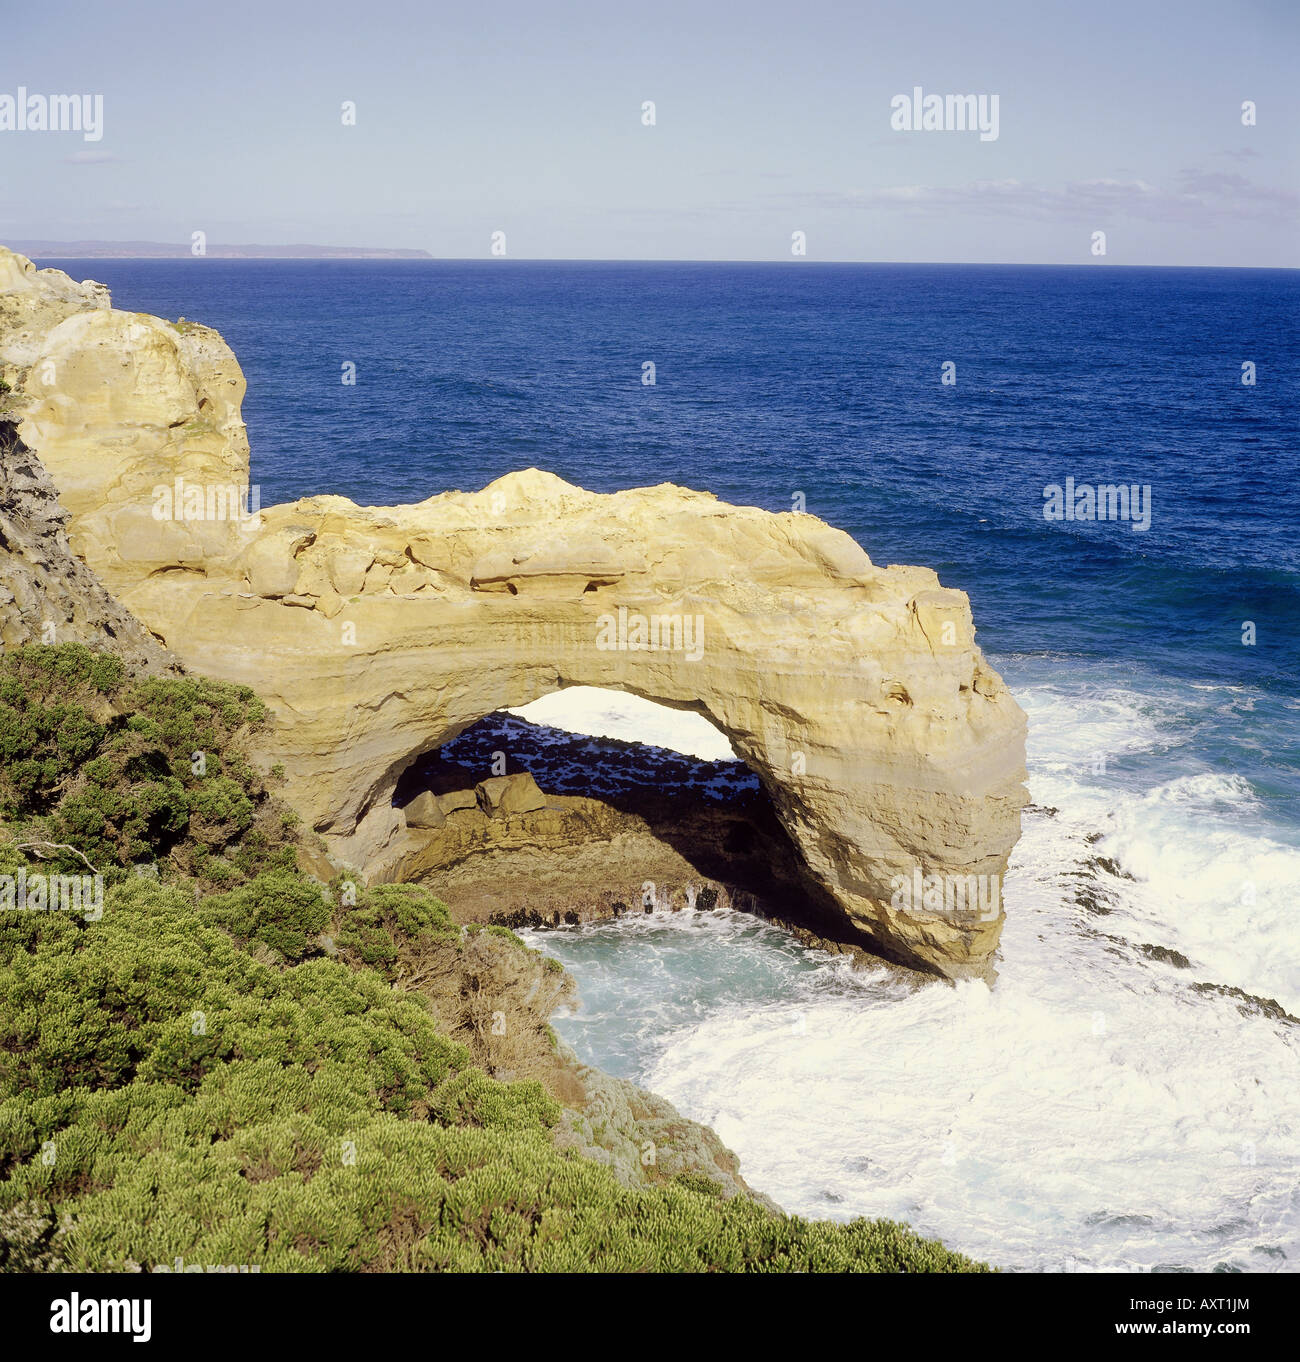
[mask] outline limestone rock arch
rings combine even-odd
[[[109,309],[98,292],[65,301],[28,307],[18,379],[26,414],[20,433],[44,461],[70,513],[71,543],[138,618],[195,670],[253,686],[276,710],[275,757],[287,768],[286,796],[359,873],[377,878],[399,853],[406,828],[391,794],[408,763],[488,714],[574,683],[605,687],[706,714],[761,779],[811,874],[835,899],[845,938],[952,977],[986,971],[1004,916],[913,894],[929,878],[1001,877],[1017,836],[1024,797],[1024,715],[976,645],[968,600],[923,567],[877,566],[851,538],[812,516],[725,505],[709,494],[668,485],[595,495],[536,468],[507,475],[477,493],[447,492],[414,505],[366,508],[329,495],[262,510],[254,519],[215,517],[210,490],[248,484],[248,446],[239,412],[244,376],[216,332]],[[178,482],[202,491],[190,516],[178,491],[169,516],[158,517],[158,490]],[[40,291],[23,269],[17,296]]]

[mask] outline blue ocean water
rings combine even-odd
[[[1266,270],[469,262],[92,261],[50,263],[109,284],[117,306],[214,324],[232,345],[250,381],[245,411],[263,505],[327,490],[370,505],[409,501],[537,464],[596,491],[671,480],[776,511],[802,493],[808,510],[854,535],[876,561],[922,563],[970,594],[980,641],[1030,714],[1030,793],[1043,812],[1029,813],[1006,892],[1009,916],[1000,983],[900,995],[886,977],[860,976],[749,923],[714,913],[552,934],[546,941],[577,973],[588,1009],[563,1025],[591,1058],[661,1091],[730,1140],[754,1183],[804,1214],[891,1214],[1010,1267],[1295,1269],[1300,1263],[1295,1191],[1300,1159],[1300,1028],[1244,1000],[1263,997],[1300,1017],[1300,479],[1296,478],[1300,274]],[[1150,485],[1152,524],[1044,520],[1044,487],[1066,481]]]
[[[250,380],[245,411],[264,505],[328,490],[370,505],[415,500],[448,488],[473,489],[512,469],[537,464],[596,491],[667,480],[706,487],[727,500],[786,510],[801,491],[809,510],[854,535],[879,562],[924,562],[972,596],[985,649],[1134,659],[1174,673],[1288,685],[1300,669],[1297,319],[1300,315],[1300,274],[1291,271],[1160,268],[453,262],[90,261],[58,264],[110,284],[116,305],[214,324],[233,346]],[[1050,524],[1042,518],[1044,485],[1075,482],[1151,484],[1154,518],[1145,534],[1114,524]],[[1250,650],[1240,644],[1242,620],[1255,620],[1260,641]],[[956,364],[956,386],[940,384],[943,362]],[[340,382],[344,362],[358,366],[355,387]],[[1258,366],[1255,386],[1241,384],[1244,361]],[[642,385],[643,362],[655,363],[655,386]]]

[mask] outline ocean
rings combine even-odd
[[[1005,887],[1007,918],[997,982],[906,988],[886,971],[857,970],[749,917],[703,911],[532,934],[576,974],[584,1007],[556,1024],[586,1059],[663,1094],[737,1150],[745,1177],[789,1210],[813,1217],[891,1216],[1008,1269],[1293,1271],[1300,1266],[1300,482],[1296,475],[1300,275],[1290,271],[1157,268],[460,262],[90,261],[42,261],[109,284],[117,307],[210,323],[231,343],[250,381],[245,411],[262,505],[330,491],[369,505],[413,501],[536,464],[595,491],[670,481],[771,510],[806,509],[852,534],[878,563],[924,563],[970,595],[980,643],[1029,715],[1030,809]],[[1045,487],[1136,487],[1151,520],[1046,520]],[[703,740],[686,715],[648,724],[635,703],[606,695],[597,729],[691,751]],[[591,708],[559,697],[547,722],[578,727]]]

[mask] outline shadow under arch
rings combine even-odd
[[[497,776],[530,775],[546,799],[546,809],[491,821],[478,806],[448,812],[453,831],[418,829],[412,835],[424,845],[408,855],[395,877],[423,879],[468,916],[514,926],[574,923],[631,912],[726,906],[757,913],[825,946],[833,942],[839,928],[833,900],[808,872],[758,774],[737,757],[719,729],[703,717],[694,725],[664,723],[674,711],[695,715],[692,707],[658,705],[631,691],[577,686],[562,688],[518,713],[494,712],[463,729],[456,737],[412,760],[396,782],[393,804],[402,810],[425,794],[454,805],[480,782]],[[539,902],[529,867],[548,838],[556,859],[564,858],[571,835],[589,838],[569,875],[556,877]],[[517,837],[531,833],[525,856],[514,858],[483,833],[507,828]],[[446,840],[445,857],[430,856],[430,847]],[[586,718],[597,704],[606,706],[605,718]],[[480,833],[480,841],[454,834],[471,828]],[[572,697],[567,705],[546,705],[564,696]]]

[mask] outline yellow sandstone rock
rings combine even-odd
[[[489,816],[498,812],[504,814],[535,812],[546,807],[546,799],[530,773],[523,772],[514,774],[490,777],[476,784],[476,793],[479,805]]]
[[[286,795],[346,863],[379,879],[411,849],[413,834],[391,800],[398,776],[412,761],[486,715],[576,683],[627,691],[711,718],[762,781],[813,877],[829,889],[842,914],[844,938],[952,976],[984,973],[998,941],[1004,912],[931,907],[899,890],[932,877],[1002,876],[1018,833],[1024,781],[1024,715],[975,643],[968,598],[920,567],[878,567],[850,537],[807,514],[763,512],[670,484],[595,495],[536,468],[509,474],[477,492],[445,492],[415,505],[364,508],[332,495],[264,509],[253,519],[208,518],[212,489],[248,484],[248,445],[239,412],[245,383],[233,355],[214,331],[108,310],[93,287],[41,281],[20,258],[0,250],[0,283],[19,281],[9,304],[24,333],[13,345],[0,333],[0,359],[21,369],[22,437],[42,458],[70,514],[70,542],[129,609],[195,670],[253,686],[277,712],[274,754],[287,770]],[[154,514],[169,485],[173,519]]]

